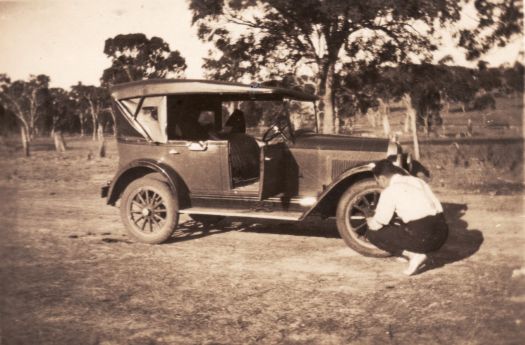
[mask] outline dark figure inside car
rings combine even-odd
[[[259,147],[255,139],[251,136],[246,134],[246,123],[244,114],[240,109],[235,109],[226,122],[221,134],[228,139],[230,146],[230,155],[234,185],[237,185],[256,180],[259,176],[259,156],[260,152]]]
[[[426,253],[437,250],[445,243],[448,235],[448,227],[443,214],[443,207],[431,190],[427,183],[416,177],[408,175],[405,171],[395,166],[389,159],[378,161],[372,171],[379,185],[384,188],[381,194],[373,217],[367,218],[368,230],[366,234],[369,241],[376,246],[397,256],[407,257],[409,261],[407,269],[403,272],[407,275],[414,275],[427,259]],[[395,212],[400,219],[393,221]]]
[[[245,133],[246,131],[246,122],[244,114],[241,110],[237,109],[235,109],[230,116],[226,122],[224,126],[223,132],[226,134],[233,133]]]
[[[176,124],[175,131],[176,137],[187,140],[195,141],[208,140],[209,136],[205,127],[200,124],[198,118],[192,114],[186,114],[188,115],[179,118]]]

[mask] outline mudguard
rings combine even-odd
[[[159,161],[148,159],[139,159],[131,162],[119,169],[112,181],[106,186],[102,187],[102,196],[107,195],[107,204],[114,205],[127,185],[136,179],[153,172],[160,173],[165,179],[173,192],[176,193],[182,189],[184,189],[184,183],[176,171],[169,166]]]
[[[373,167],[373,163],[369,163],[369,164],[358,166],[345,171],[334,180],[327,186],[326,186],[314,205],[301,216],[300,220],[302,220],[325,203],[331,204],[335,202],[336,205],[341,194],[351,185],[360,180],[368,177],[372,178],[373,176],[371,171]],[[341,189],[341,193],[336,193]],[[335,201],[334,198],[334,193],[335,195]]]
[[[326,186],[314,205],[300,217],[301,221],[314,211],[322,207],[329,209],[337,206],[340,197],[345,190],[355,183],[366,178],[373,178],[372,169],[374,166],[374,161],[368,164],[355,167],[345,171],[327,186]],[[418,161],[413,159],[406,160],[406,156],[403,161],[402,168],[412,175],[417,176],[421,173],[428,177],[430,176],[430,171]]]

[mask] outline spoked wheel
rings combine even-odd
[[[344,193],[339,202],[337,212],[336,219],[338,231],[345,242],[349,247],[366,256],[381,257],[385,257],[391,254],[378,248],[366,239],[366,233],[368,229],[366,221],[366,217],[371,217],[373,214],[378,202],[381,189],[374,179],[368,179],[357,183],[351,187]]]
[[[177,226],[178,220],[178,208],[177,197],[171,190],[168,185],[160,181],[147,178],[141,178],[131,183],[125,190],[122,197],[121,208],[121,218],[129,234],[140,242],[155,244],[163,242],[171,236]]]

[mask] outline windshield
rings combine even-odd
[[[291,100],[279,101],[258,101],[248,100],[250,101],[223,102],[223,126],[236,109],[243,112],[246,123],[246,133],[257,138],[262,138],[263,134],[268,130],[272,122],[280,115],[288,115],[294,131],[296,135],[307,132],[317,132],[316,127],[316,117],[315,104],[312,102]]]

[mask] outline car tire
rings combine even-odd
[[[336,214],[336,220],[337,228],[344,242],[352,249],[365,256],[376,257],[389,257],[391,254],[375,246],[366,239],[365,234],[367,230],[365,215],[371,215],[377,204],[381,189],[374,179],[367,179],[358,182],[347,189],[344,193],[339,201]]]
[[[122,199],[120,205],[120,212],[122,221],[129,235],[141,243],[158,244],[167,240],[173,233],[177,227],[179,215],[178,212],[178,200],[177,195],[166,183],[149,178],[139,178],[128,185],[122,195]]]
[[[195,221],[201,223],[205,226],[209,226],[214,225],[218,223],[226,217],[213,215],[192,214],[191,215],[190,213],[190,218]]]

